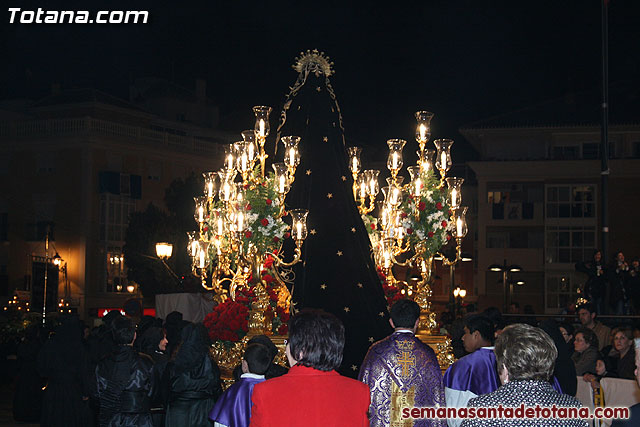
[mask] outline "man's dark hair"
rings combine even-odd
[[[254,344],[259,344],[265,346],[269,351],[269,355],[272,363],[278,353],[278,347],[273,343],[269,337],[265,335],[255,335],[247,342],[247,346]]]
[[[577,313],[582,309],[583,309],[587,310],[590,314],[595,313],[595,310],[593,304],[589,303],[583,303],[576,307],[576,313]]]
[[[330,371],[336,369],[342,362],[345,339],[345,333],[344,326],[340,320],[332,314],[320,310],[304,309],[290,319],[289,326],[289,337],[290,353],[299,365],[315,368],[322,371]]]
[[[416,302],[406,299],[402,299],[395,302],[390,311],[390,316],[396,328],[413,328],[417,319],[420,317],[420,307]]]
[[[478,331],[484,340],[493,343],[495,338],[495,331],[493,323],[487,316],[478,314],[467,316],[464,320],[464,325],[469,331],[471,333]]]
[[[271,359],[269,350],[265,345],[254,343],[256,344],[251,344],[246,347],[243,359],[247,362],[250,374],[264,375],[271,364]]]
[[[133,321],[129,318],[122,316],[113,320],[112,327],[114,342],[117,344],[124,345],[129,344],[133,342],[136,330],[136,327]]]

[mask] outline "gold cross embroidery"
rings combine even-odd
[[[401,352],[397,360],[402,367],[402,376],[405,377],[409,376],[409,369],[415,367],[416,357],[410,353],[414,347],[414,343],[410,341],[402,341],[398,343]]]

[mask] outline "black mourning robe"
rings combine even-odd
[[[146,355],[138,353],[129,345],[119,345],[112,355],[99,362],[96,369],[97,391],[100,404],[99,423],[101,427],[129,426],[142,427],[153,427],[150,411],[152,394],[154,390],[153,361]]]
[[[306,307],[320,308],[337,315],[346,327],[346,341],[341,373],[355,378],[370,344],[391,333],[385,299],[376,268],[368,235],[354,200],[352,189],[353,180],[349,168],[342,119],[336,96],[324,68],[313,61],[306,61],[301,68],[298,78],[287,97],[277,133],[279,137],[290,135],[300,136],[299,150],[301,155],[301,162],[297,169],[294,182],[286,200],[287,209],[309,209],[307,220],[309,233],[302,249],[304,262],[296,265],[293,298],[296,310]],[[270,161],[283,162],[283,144],[278,141],[277,153],[270,155]]]

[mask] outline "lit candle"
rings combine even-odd
[[[418,196],[420,195],[420,191],[422,187],[421,179],[420,178],[416,178],[415,183],[415,195]]]
[[[204,207],[200,206],[198,208],[198,213],[199,221],[200,223],[204,222]]]
[[[373,195],[375,194],[375,191],[376,181],[372,179],[371,181],[370,179],[370,194]]]
[[[390,264],[390,255],[388,250],[384,250],[383,254],[384,260],[384,266],[385,268],[389,268]]]
[[[426,139],[426,127],[424,124],[420,124],[419,129],[420,139],[421,141],[425,141]]]
[[[218,235],[222,235],[224,230],[223,229],[223,222],[222,218],[218,218],[217,222],[218,228]]]
[[[366,184],[365,182],[361,182],[360,191],[360,198],[363,199],[366,197]]]
[[[264,137],[265,135],[265,123],[263,119],[260,119],[259,124],[259,135],[260,137]]]
[[[205,257],[206,255],[204,250],[200,250],[199,255],[199,268],[205,268]]]
[[[254,146],[252,141],[248,146],[249,161],[253,161],[255,153],[254,152]]]
[[[462,237],[463,231],[463,225],[462,218],[458,217],[456,221],[456,230],[457,234],[456,237]]]
[[[398,156],[397,152],[394,152],[392,158],[392,169],[394,169],[394,170],[398,168]]]
[[[231,154],[227,157],[228,165],[228,169],[233,169],[233,162],[234,164],[233,156]]]
[[[452,207],[452,208],[456,208],[458,206],[457,199],[457,190],[455,189],[453,189],[451,193]]]
[[[238,231],[240,232],[242,231],[244,227],[243,226],[243,213],[241,212],[239,212],[237,217],[238,225]]]
[[[353,160],[352,172],[354,172],[354,173],[358,171],[358,164],[357,159],[354,155]]]
[[[398,189],[396,188],[394,188],[392,192],[392,196],[391,203],[395,205],[396,203],[397,205],[398,197]]]
[[[213,182],[208,182],[207,184],[208,198],[212,198],[213,196]]]
[[[302,224],[301,222],[297,222],[296,224],[297,234],[296,238],[297,240],[301,240],[302,238]]]
[[[244,173],[247,169],[247,157],[246,153],[243,153],[241,159],[241,168]]]
[[[441,156],[441,167],[439,167],[443,170],[446,169],[447,163],[447,155],[445,151],[442,151]]]
[[[279,180],[279,191],[280,193],[284,193],[285,191],[285,177],[284,175],[280,175]]]
[[[293,148],[291,148],[289,152],[289,156],[290,164],[291,167],[295,166],[295,149]]]
[[[230,190],[231,192],[230,186],[227,181],[226,183],[225,181],[224,188],[225,201],[228,201],[230,197]]]
[[[191,256],[194,257],[197,255],[198,245],[199,244],[195,241],[194,240],[191,244]]]

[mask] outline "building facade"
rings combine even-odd
[[[478,185],[477,240],[477,275],[475,281],[482,308],[491,305],[503,308],[507,303],[518,302],[520,306],[531,305],[536,313],[557,313],[575,301],[587,277],[575,270],[575,263],[591,259],[595,250],[602,247],[600,133],[597,106],[585,112],[586,100],[565,99],[466,126],[460,131],[479,153],[479,160],[468,164],[476,173]],[[640,207],[640,123],[632,118],[622,120],[623,114],[612,114],[612,124],[609,128],[610,168],[608,191],[609,232],[607,262],[611,262],[616,251],[623,251],[629,261],[640,254],[640,230],[635,223],[634,214]],[[489,271],[492,264],[521,266],[522,272],[508,273],[505,282],[501,271]]]
[[[95,316],[98,308],[121,307],[126,300],[140,295],[135,283],[126,280],[126,260],[121,253],[130,213],[145,209],[149,202],[164,209],[164,191],[173,180],[208,170],[217,170],[221,164],[224,145],[240,138],[215,130],[212,125],[217,123],[217,109],[203,96],[202,82],[197,87],[199,92],[189,95],[189,91],[161,81],[154,81],[156,92],[144,92],[152,86],[147,85],[136,92],[135,104],[92,89],[59,92],[34,103],[23,103],[20,109],[15,102],[0,108],[0,231],[0,273],[3,295],[10,296],[16,291],[29,291],[32,301],[42,301],[42,274],[37,273],[46,258],[61,257],[60,267],[49,271],[49,297],[55,294],[69,304],[68,309],[79,313],[82,317]],[[162,99],[158,110],[164,114],[148,112],[155,99]],[[45,254],[45,240],[48,233],[50,242],[49,251]],[[181,98],[172,104],[166,100],[177,94]],[[173,90],[156,90],[163,84]],[[42,310],[32,304],[33,311]]]

